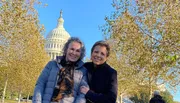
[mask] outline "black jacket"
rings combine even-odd
[[[89,62],[84,64],[88,71],[88,81],[90,88],[90,89],[85,96],[87,100],[87,103],[114,103],[116,102],[117,94],[117,71],[112,68],[107,64],[105,63],[95,68],[92,62]]]
[[[151,99],[149,103],[165,103],[165,102],[160,95],[156,95],[152,98]]]

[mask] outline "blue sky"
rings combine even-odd
[[[86,56],[89,57],[90,55],[90,50],[92,46],[96,41],[101,40],[103,39],[103,35],[99,27],[105,24],[105,19],[104,21],[105,16],[109,16],[114,10],[112,6],[111,7],[112,0],[42,0],[43,3],[47,3],[49,5],[48,6],[44,8],[42,7],[38,7],[37,10],[38,10],[40,23],[44,25],[46,30],[45,33],[46,36],[52,29],[56,28],[58,22],[57,21],[60,15],[60,10],[62,9],[63,11],[64,27],[68,33],[72,36],[74,36],[78,37],[85,43],[86,49]],[[179,91],[175,94],[174,99],[174,100],[179,101],[180,101],[180,89],[177,90]]]
[[[112,6],[111,5],[111,0],[104,1],[102,0],[56,0],[50,1],[52,0],[43,0],[44,2],[42,3],[46,3],[49,5],[45,8],[41,8],[43,7],[38,8],[40,23],[43,24],[44,24],[46,31],[46,35],[53,29],[57,26],[57,21],[60,15],[60,10],[62,9],[63,11],[64,27],[68,33],[72,36],[74,36],[78,37],[85,43],[86,49],[86,54],[88,58],[90,54],[90,50],[92,46],[96,41],[104,39],[101,31],[99,28],[99,26],[101,26],[105,24],[105,19],[104,21],[105,16],[111,14],[111,13],[113,10]]]

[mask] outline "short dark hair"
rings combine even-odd
[[[67,50],[69,46],[70,43],[75,42],[82,44],[81,45],[81,51],[80,60],[82,60],[85,56],[85,47],[83,42],[77,37],[70,37],[66,43],[65,44],[63,48],[63,56],[65,56],[67,52]]]
[[[106,48],[107,52],[107,58],[110,54],[110,47],[108,43],[106,41],[100,40],[101,41],[97,41],[93,46],[91,49],[91,55],[93,51],[96,46],[104,46]]]

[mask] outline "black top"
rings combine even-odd
[[[149,103],[165,103],[165,102],[160,95],[156,95],[152,98],[151,99]]]
[[[107,64],[105,63],[101,65],[100,65],[95,68],[92,62],[89,62],[84,64],[88,71],[88,83],[90,87],[90,89],[85,96],[87,100],[87,103],[114,103],[116,102],[117,94],[117,71],[112,68]]]

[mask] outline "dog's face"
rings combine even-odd
[[[69,96],[73,96],[73,91],[72,93],[73,87],[73,78],[69,75],[68,74],[66,75],[65,76],[61,82],[59,86],[59,93],[57,97],[53,98],[54,99],[52,100],[57,102],[62,99],[64,95]]]
[[[59,88],[60,86],[60,91],[71,91],[71,90],[73,87],[73,79],[69,76],[71,75],[67,75],[63,78],[62,83],[61,81]]]
[[[71,68],[66,68],[66,69],[62,68],[61,70],[61,74],[60,75],[62,76],[62,80],[60,84],[59,83],[60,91],[62,90],[63,91],[67,91],[65,90],[69,91],[71,91],[69,90],[73,88],[73,76],[71,72],[73,71],[69,70],[67,70]]]
[[[73,70],[70,70],[73,68],[68,67],[66,68],[61,68],[59,76],[61,79],[60,78],[57,85],[59,85],[59,88],[56,88],[60,90],[59,91],[58,95],[53,98],[52,100],[57,102],[63,98],[65,96],[63,95],[69,96],[73,96],[73,88],[74,84],[73,86],[74,82],[73,78],[74,74],[73,76]]]

